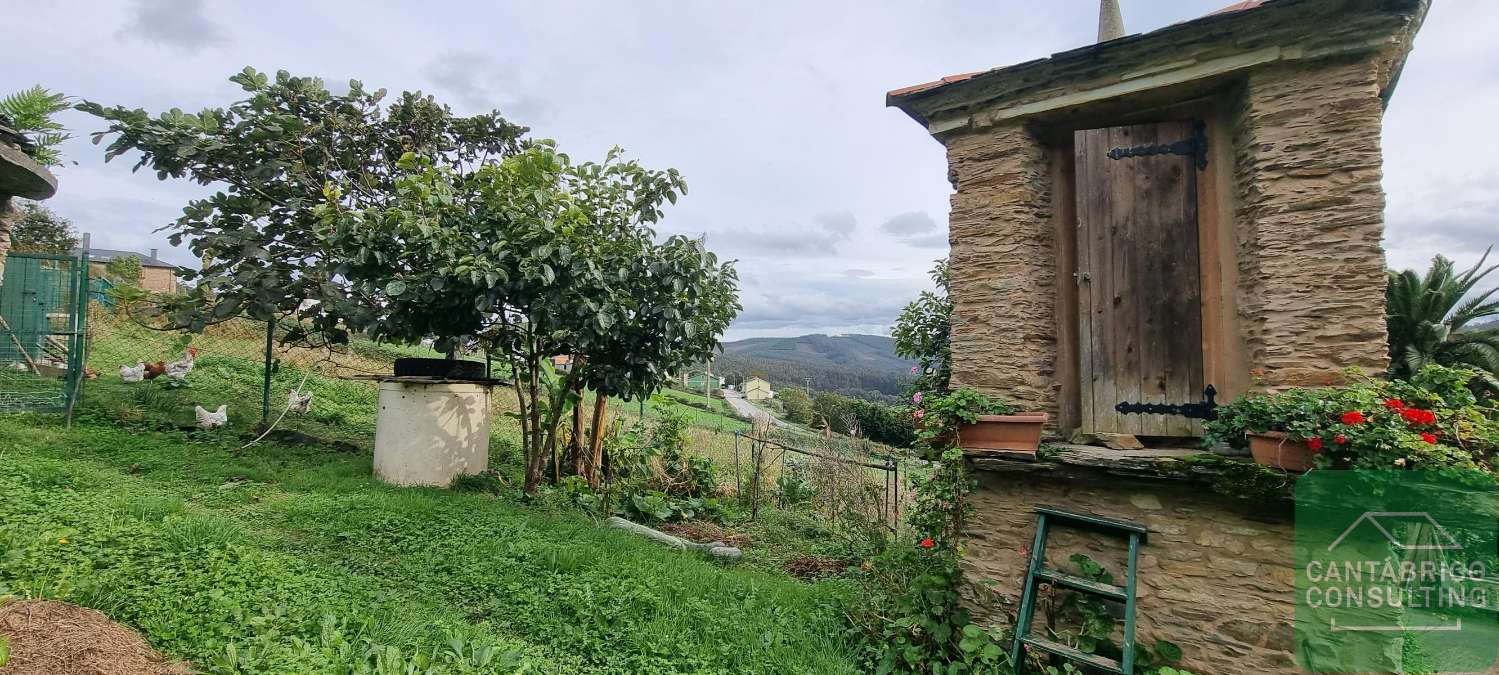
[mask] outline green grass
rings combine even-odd
[[[317,448],[261,445],[241,454],[226,436],[119,428],[86,418],[69,433],[45,416],[6,416],[0,427],[0,593],[57,598],[100,609],[142,632],[153,646],[209,672],[407,672],[394,666],[427,662],[439,672],[511,672],[516,666],[543,673],[698,672],[834,673],[855,671],[841,612],[856,596],[848,582],[803,583],[752,566],[728,567],[600,527],[575,512],[485,494],[390,488],[370,479],[370,458]]]

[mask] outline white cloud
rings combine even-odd
[[[155,110],[222,107],[244,94],[224,78],[246,66],[325,77],[332,84],[354,76],[372,88],[427,90],[463,113],[495,108],[580,159],[597,159],[617,143],[646,165],[680,169],[692,189],[662,222],[662,231],[706,235],[709,247],[740,262],[746,311],[733,337],[789,331],[833,333],[886,329],[904,302],[928,285],[925,271],[945,251],[949,188],[943,147],[903,114],[883,106],[884,91],[953,74],[1033,59],[1091,42],[1096,24],[1096,2],[1006,3],[960,0],[942,5],[751,2],[747,3],[374,3],[346,0],[239,3],[193,0],[18,2],[7,18],[29,29],[8,34],[8,49],[27,56],[23,66],[0,71],[0,93],[36,84],[101,102]],[[1499,95],[1499,44],[1487,38],[1499,21],[1499,4],[1470,0],[1443,0],[1432,8],[1385,119],[1390,265],[1419,266],[1438,252],[1470,265],[1496,224],[1499,155],[1481,151]],[[161,249],[173,262],[192,262],[190,252],[169,249],[157,227],[169,222],[202,187],[129,172],[130,156],[106,165],[85,136],[103,126],[91,117],[71,112],[63,118],[79,137],[63,148],[78,164],[61,171],[61,193],[48,203],[108,247]],[[1129,30],[1146,30],[1210,12],[1229,0],[1164,0],[1125,3]]]
[[[880,227],[883,232],[900,237],[904,237],[926,233],[936,228],[937,225],[930,215],[923,211],[913,211],[896,215],[886,220]]]

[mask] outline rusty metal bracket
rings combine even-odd
[[[1119,160],[1126,158],[1168,154],[1192,157],[1197,169],[1206,169],[1208,162],[1208,145],[1204,122],[1199,121],[1194,124],[1193,134],[1186,139],[1170,143],[1162,143],[1113,148],[1106,154],[1110,159]]]

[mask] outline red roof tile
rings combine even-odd
[[[1209,16],[1234,12],[1256,8],[1263,4],[1266,0],[1245,0],[1233,4],[1210,13]]]

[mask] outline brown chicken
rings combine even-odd
[[[148,380],[158,377],[165,373],[167,365],[165,361],[159,361],[153,364],[145,364],[145,373],[144,378]]]

